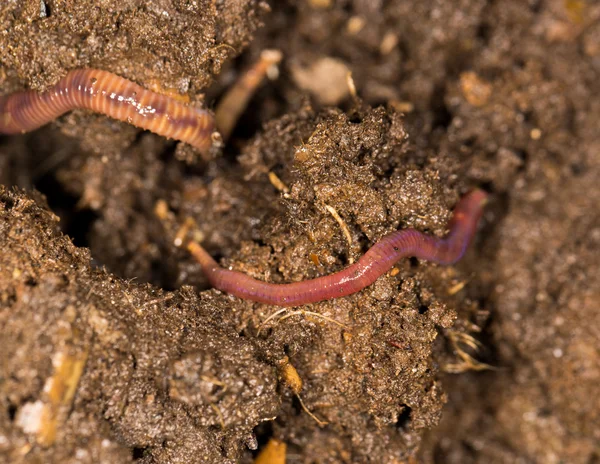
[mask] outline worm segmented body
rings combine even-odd
[[[402,258],[412,256],[441,264],[453,264],[463,256],[474,235],[485,204],[487,200],[487,194],[480,190],[474,190],[463,197],[457,205],[448,226],[450,233],[443,239],[429,236],[413,229],[408,229],[394,232],[386,236],[373,246],[354,264],[334,274],[304,281],[284,284],[276,284],[260,281],[242,273],[221,268],[201,246],[193,241],[187,248],[199,262],[210,283],[216,288],[244,299],[281,306],[296,306],[346,296],[362,290],[388,271]]]
[[[45,92],[25,91],[0,97],[0,133],[7,134],[21,133],[37,129],[63,114],[76,108],[86,108],[132,124],[160,135],[188,143],[202,152],[208,151],[212,144],[212,135],[215,129],[214,118],[208,111],[191,107],[169,97],[148,90],[128,80],[106,71],[91,69],[79,69],[71,71],[57,83]]]

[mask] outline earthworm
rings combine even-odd
[[[210,149],[215,128],[214,118],[208,111],[188,106],[172,98],[146,89],[128,80],[107,71],[92,69],[78,69],[70,71],[54,85],[44,92],[23,91],[0,97],[0,134],[15,134],[34,130],[46,124],[68,111],[78,108],[90,109],[166,137],[186,142],[204,153]]]
[[[345,296],[358,292],[368,286],[392,268],[399,259],[406,257],[415,257],[446,265],[455,263],[463,256],[475,233],[488,196],[484,191],[477,189],[465,195],[458,203],[448,224],[449,233],[443,238],[432,237],[414,229],[406,229],[390,233],[369,249],[357,262],[338,272],[313,279],[291,283],[277,284],[257,280],[243,273],[222,268],[216,262],[197,242],[191,242],[188,246],[188,250],[201,265],[204,273],[212,286],[218,289],[244,299],[281,306],[297,306]]]

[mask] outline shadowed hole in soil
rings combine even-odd
[[[40,3],[40,17],[43,17],[48,18],[52,15],[52,11],[51,7],[48,3],[47,1],[41,0]]]
[[[94,222],[98,219],[98,215],[94,211],[87,209],[78,209],[77,205],[79,198],[72,195],[65,191],[53,175],[48,175],[39,179],[34,187],[43,193],[46,197],[51,210],[60,217],[60,227],[63,232],[70,237],[75,245],[79,247],[89,247],[88,234]]]
[[[527,163],[528,163],[529,155],[527,151],[525,150],[520,150],[518,149],[514,151],[518,157],[522,162],[517,171],[517,172],[521,172],[525,171]]]
[[[253,457],[257,456],[267,444],[274,434],[273,427],[271,422],[267,422],[258,426],[254,428],[253,432],[256,438],[257,444],[257,450],[250,450]]]
[[[17,406],[11,403],[9,403],[7,410],[7,414],[10,421],[13,422],[16,416],[17,410],[18,410]]]
[[[585,164],[581,163],[574,163],[570,165],[571,172],[575,177],[579,177],[584,174],[587,168],[586,168]]]
[[[431,102],[431,106],[434,117],[432,125],[434,129],[437,128],[446,129],[449,127],[453,117],[451,113],[448,109],[445,103],[445,97],[446,91],[444,85],[438,85],[433,92]]]
[[[165,291],[175,291],[178,287],[174,283],[176,279],[170,274],[170,270],[166,267],[162,261],[158,260],[153,260],[151,263],[151,277],[150,282],[156,283],[158,285]]]
[[[3,204],[6,211],[10,211],[14,206],[14,202],[13,199],[7,196],[5,197],[0,197],[0,200]]]
[[[144,458],[146,453],[148,449],[147,447],[133,447],[132,450],[132,459],[134,460],[138,460]]]
[[[487,45],[491,37],[493,29],[492,28],[489,23],[485,22],[481,22],[483,23],[480,23],[477,29],[476,36],[481,42],[483,46]]]
[[[403,410],[399,416],[397,421],[395,425],[399,429],[406,429],[411,419],[412,408],[406,405],[402,405]]]

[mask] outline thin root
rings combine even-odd
[[[348,228],[345,222],[338,213],[335,208],[326,204],[324,206],[333,217],[337,221],[348,244],[349,248],[349,256],[348,260],[351,265],[354,261],[354,260],[351,254],[353,245],[352,237]]]
[[[182,225],[181,225],[176,234],[173,242],[176,247],[181,247],[184,241],[190,230],[197,229],[197,225],[193,218],[187,216]]]
[[[289,313],[279,319],[278,323],[286,319],[295,315],[304,315],[304,316],[308,315],[316,317],[335,324],[343,328],[348,329],[348,326],[327,316],[325,316],[315,312],[303,310],[297,310]]]
[[[482,346],[480,342],[470,335],[465,333],[450,331],[448,335],[453,347],[461,362],[446,364],[443,368],[444,371],[448,373],[462,373],[468,371],[497,370],[497,368],[488,364],[480,362],[464,350],[461,345],[464,345],[478,353]]]
[[[469,279],[459,282],[448,289],[447,293],[452,296],[456,294],[462,290],[469,282]]]
[[[329,317],[315,312],[303,310],[297,310],[295,311],[291,311],[287,314],[278,319],[276,324],[278,324],[286,319],[296,315],[312,316],[318,318],[319,318],[337,325],[346,329],[350,328],[346,325]],[[271,320],[275,318],[279,315],[283,313],[288,311],[288,308],[282,308],[269,316],[260,324],[257,335],[259,335],[263,329]]]
[[[279,315],[280,314],[287,311],[287,308],[283,308],[279,310],[278,310],[269,316],[262,322],[258,329],[257,335],[260,335],[261,330],[265,327],[268,322]]]
[[[273,171],[269,171],[268,176],[269,180],[274,187],[280,192],[286,194],[290,191],[288,187]]]
[[[222,389],[220,393],[223,394],[227,391],[227,384],[221,381],[216,378],[203,375],[201,375],[200,378],[202,381],[213,384],[218,386]]]
[[[303,409],[321,428],[328,424],[328,422],[324,421],[321,420],[306,407],[299,394],[295,394],[300,404]]]
[[[223,416],[219,408],[215,405],[211,403],[210,406],[215,412],[217,414],[220,425],[223,431],[225,428],[225,424]]]
[[[352,72],[348,72],[346,76],[346,79],[349,93],[353,99],[357,99],[357,92],[354,80],[352,76]]]

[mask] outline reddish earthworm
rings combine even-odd
[[[448,226],[449,231],[446,237],[442,238],[431,237],[413,229],[407,229],[390,233],[373,246],[354,264],[333,274],[299,282],[280,284],[269,283],[257,280],[243,273],[222,268],[214,260],[197,242],[191,242],[188,246],[188,250],[201,265],[204,273],[213,287],[244,299],[281,306],[296,306],[346,296],[362,290],[392,268],[396,262],[402,258],[411,256],[447,265],[457,262],[464,254],[474,235],[485,204],[487,200],[487,194],[477,188],[464,196],[457,205]]]
[[[73,109],[82,108],[90,109],[166,137],[186,142],[204,153],[210,149],[215,128],[214,118],[208,111],[188,106],[172,98],[146,89],[128,80],[107,71],[92,69],[77,69],[68,72],[63,78],[45,92],[23,91],[0,97],[0,133],[5,134],[21,133],[34,130],[48,123],[59,116]]]

